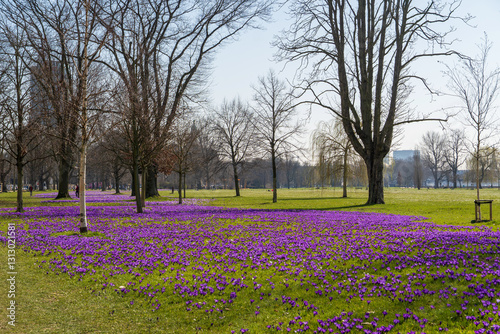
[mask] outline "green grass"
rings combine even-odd
[[[159,318],[147,308],[135,307],[129,307],[119,295],[104,291],[98,294],[91,294],[94,287],[88,283],[84,285],[76,280],[62,275],[55,275],[39,268],[35,262],[40,258],[27,253],[18,253],[16,260],[18,274],[16,278],[16,324],[14,328],[7,324],[6,310],[4,306],[8,305],[6,277],[6,271],[3,267],[0,276],[1,281],[0,290],[0,305],[2,305],[0,315],[0,333],[128,333],[140,332],[149,333],[158,333],[169,332],[162,330],[172,325],[169,319],[164,317]],[[5,256],[4,247],[2,247],[2,256]]]
[[[241,189],[241,197],[236,197],[233,190],[187,190],[187,198],[209,199],[208,205],[241,208],[274,209],[325,210],[335,210],[389,213],[407,215],[423,216],[438,224],[469,225],[474,218],[474,201],[476,197],[476,191],[469,189],[411,189],[385,188],[385,205],[365,205],[368,194],[367,190],[363,189],[348,188],[348,198],[342,198],[342,188],[334,188],[317,189],[311,188],[301,188],[299,189],[278,189],[278,203],[272,203],[272,192],[265,189]],[[500,189],[481,189],[481,199],[493,199],[493,221],[483,223],[481,225],[496,226],[500,216]],[[41,203],[44,199],[30,197],[28,193],[23,194],[24,207],[44,205],[77,205],[77,203]],[[16,208],[16,193],[0,193],[0,207]],[[177,201],[177,193],[173,194],[169,191],[160,191],[161,197],[152,200],[168,200]],[[483,218],[489,218],[489,206],[482,205]],[[114,203],[106,203],[102,205],[114,205]],[[95,205],[94,202],[87,205]]]
[[[208,205],[232,207],[267,209],[334,210],[387,213],[406,215],[425,216],[430,221],[440,224],[463,225],[470,225],[475,218],[474,213],[474,202],[477,191],[468,189],[411,189],[385,188],[385,205],[365,205],[368,195],[368,191],[351,188],[348,189],[348,198],[342,198],[342,188],[307,189],[278,189],[278,203],[272,203],[272,193],[264,189],[243,189],[240,197],[234,197],[234,190],[211,190],[187,191],[187,198],[194,198],[213,199]],[[500,216],[500,189],[481,189],[481,199],[493,199],[493,221],[484,223],[481,225],[496,226]],[[162,197],[175,199],[177,195],[170,192],[161,192]],[[489,218],[489,207],[482,205],[483,218]]]
[[[16,280],[16,327],[7,326],[6,320],[7,290],[7,271],[3,265],[0,271],[0,332],[25,333],[197,333],[197,323],[210,321],[210,319],[197,319],[190,313],[186,313],[182,306],[173,305],[168,309],[170,313],[157,314],[151,311],[149,307],[137,305],[130,306],[121,295],[105,290],[100,292],[99,283],[88,280],[83,283],[64,275],[56,275],[39,267],[35,262],[40,261],[44,257],[18,251],[15,259],[18,273]],[[243,189],[241,197],[237,198],[232,190],[200,191],[188,190],[187,195],[192,198],[210,199],[209,205],[245,208],[276,209],[296,209],[339,210],[388,213],[423,216],[438,224],[469,225],[474,218],[474,207],[475,191],[462,189],[455,190],[447,189],[387,189],[385,195],[386,204],[366,206],[367,190],[349,189],[349,198],[341,198],[341,188],[330,189],[278,189],[278,203],[272,203],[272,192],[260,189],[255,190]],[[231,305],[232,312],[227,312],[228,319],[224,321],[238,328],[247,327],[253,328],[254,318],[246,305]],[[498,228],[497,218],[500,213],[500,191],[496,189],[483,189],[481,197],[485,199],[493,199],[493,221],[480,224]],[[15,207],[16,193],[0,193],[0,207]],[[53,203],[41,203],[42,199],[31,197],[25,193],[24,203],[26,207],[41,205],[58,205]],[[434,320],[442,320],[450,329],[449,333],[463,333],[462,329],[452,328],[456,319],[450,318]],[[268,323],[280,318],[284,314],[263,312],[260,316],[265,317]],[[435,297],[429,301],[445,314],[446,307]],[[200,332],[216,333],[227,332],[227,328],[208,328]],[[162,192],[162,200],[176,200],[176,195],[169,192]],[[373,309],[379,311],[392,306],[374,302]],[[0,245],[1,263],[6,256],[6,247]],[[273,309],[273,305],[265,305],[271,301],[260,302],[262,309]],[[5,230],[7,225],[7,219],[0,222],[0,229]],[[487,207],[484,211],[485,216],[489,215]],[[69,232],[58,235],[73,235]],[[287,295],[294,295],[289,290]],[[471,333],[472,329],[465,332]]]

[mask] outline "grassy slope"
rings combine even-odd
[[[91,295],[92,288],[63,276],[48,274],[34,266],[33,254],[17,253],[18,274],[17,279],[17,325],[15,329],[6,324],[7,289],[6,281],[7,271],[3,265],[0,271],[0,306],[0,332],[27,333],[127,333],[171,332],[175,331],[169,324],[169,319],[164,317],[156,318],[155,314],[145,308],[137,307],[129,308],[118,295]],[[233,207],[248,207],[268,209],[319,209],[381,212],[427,216],[436,223],[447,224],[468,225],[474,217],[473,201],[475,192],[470,190],[431,190],[391,189],[386,192],[386,205],[365,206],[367,192],[363,190],[351,190],[347,199],[340,198],[341,190],[337,188],[324,190],[310,189],[288,190],[279,190],[278,203],[271,203],[272,194],[266,190],[242,190],[242,198],[235,198],[232,191],[188,191],[188,197],[214,199],[210,204]],[[494,220],[500,213],[497,203],[500,199],[500,191],[496,189],[484,189],[483,198],[494,199]],[[15,207],[15,193],[0,194],[0,207]],[[25,206],[39,205],[41,200],[25,196]],[[7,256],[6,247],[0,247],[2,262]],[[172,199],[170,193],[163,192],[163,199]],[[0,222],[0,229],[5,230],[6,220]],[[496,220],[485,224],[497,226]]]

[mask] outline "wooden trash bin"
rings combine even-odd
[[[478,219],[478,215],[480,208],[481,204],[489,204],[490,213],[489,220],[490,222],[492,219],[492,204],[493,200],[476,200],[474,201],[475,205],[475,222],[479,222]]]

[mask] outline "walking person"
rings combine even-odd
[[[29,186],[30,196],[32,196],[33,188],[33,186],[31,185]]]
[[[78,199],[79,197],[79,186],[77,185],[75,189],[75,194]]]

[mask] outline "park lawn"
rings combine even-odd
[[[0,287],[0,305],[2,305],[0,315],[0,333],[124,333],[134,333],[139,328],[146,333],[165,333],[164,329],[170,328],[169,318],[159,317],[146,308],[132,308],[119,296],[104,290],[99,294],[92,294],[92,290],[97,287],[89,282],[83,284],[75,279],[71,279],[66,275],[59,275],[40,269],[35,262],[40,258],[28,253],[17,252],[16,257],[17,270],[16,283],[16,327],[7,324],[6,306],[11,301],[7,297],[7,272],[3,267],[0,273],[0,279],[2,283]],[[0,247],[2,257],[6,255],[5,246]]]
[[[385,205],[365,205],[368,194],[367,189],[348,188],[348,198],[342,198],[342,188],[326,188],[322,189],[308,188],[300,188],[298,189],[278,189],[278,203],[272,203],[272,192],[268,189],[241,189],[241,197],[234,196],[234,190],[195,190],[187,189],[186,198],[204,199],[209,200],[206,205],[240,208],[273,209],[318,210],[333,210],[387,213],[427,217],[429,221],[439,224],[464,225],[470,225],[474,218],[474,201],[476,197],[476,189],[442,189],[424,188],[420,190],[409,188],[385,188]],[[480,224],[496,228],[500,219],[500,189],[494,188],[481,189],[481,199],[493,199],[493,221]],[[24,193],[24,207],[39,205],[78,205],[75,203],[42,203],[43,199],[35,197],[30,197],[28,193]],[[0,193],[0,207],[16,208],[16,193]],[[169,191],[160,191],[161,198],[150,199],[156,201],[166,200],[171,201],[177,201],[178,197],[177,192],[173,194]],[[489,218],[489,206],[482,206],[483,218]],[[50,191],[44,192],[34,192],[34,195],[41,193],[49,193]],[[96,205],[91,202],[87,205]]]
[[[44,256],[18,251],[16,260],[18,272],[16,290],[16,300],[18,307],[16,328],[6,325],[6,309],[2,307],[0,326],[0,332],[7,330],[13,333],[186,333],[205,332],[209,333],[230,332],[228,327],[211,327],[207,322],[210,318],[197,320],[176,303],[166,306],[161,312],[155,313],[147,305],[130,307],[128,299],[119,294],[113,293],[112,289],[101,289],[102,283],[86,279],[79,283],[76,278],[70,279],[66,274],[53,272],[38,267]],[[309,189],[279,190],[278,203],[271,203],[271,193],[266,190],[252,190],[242,189],[242,198],[235,198],[230,191],[223,190],[211,191],[187,191],[188,197],[210,199],[209,205],[231,207],[269,209],[300,209],[335,210],[394,213],[429,217],[431,221],[441,224],[468,225],[473,217],[473,201],[475,192],[470,190],[437,190],[389,189],[386,193],[386,205],[365,206],[367,191],[357,189],[350,191],[348,199],[340,198],[341,190],[337,188],[335,192],[331,189]],[[257,318],[248,314],[255,311],[255,306],[242,305],[238,303],[231,308],[240,311],[231,313],[227,311],[227,323],[238,326],[230,328],[242,328],[247,324],[258,323]],[[442,321],[448,328],[448,333],[474,333],[471,327],[444,313]],[[267,322],[277,323],[288,309],[278,316],[264,310],[277,307],[272,302],[265,299],[260,303]],[[15,202],[15,193],[0,194],[0,207],[13,207]],[[484,189],[483,198],[500,200],[500,191],[493,189]],[[0,271],[1,291],[7,291],[6,270]],[[28,197],[25,201],[26,206],[39,206],[42,200]],[[8,299],[6,293],[0,293],[0,305],[7,305]],[[302,291],[292,284],[292,295],[300,297]],[[361,261],[350,260],[345,267],[361,265]],[[361,305],[353,306],[352,310],[357,313],[365,312]],[[168,192],[162,192],[163,200],[173,200]],[[496,230],[496,221],[480,224],[487,225]],[[457,284],[459,290],[468,289],[465,284]],[[424,281],[431,287],[438,289],[432,281]],[[377,307],[390,308],[384,301]],[[1,229],[5,230],[7,219],[1,223]],[[327,307],[327,305],[315,302],[316,307]],[[458,307],[458,301],[452,301],[452,308]],[[6,254],[6,247],[0,246],[1,253]],[[57,203],[45,203],[44,206],[57,206]],[[276,292],[284,294],[283,287],[279,287]],[[200,327],[195,327],[196,321],[201,321]],[[278,275],[278,281],[287,279]],[[494,202],[494,219],[497,213]],[[439,306],[439,300],[431,301]],[[265,275],[274,274],[265,271]],[[413,329],[408,324],[406,329]],[[460,325],[452,327],[455,322]],[[251,329],[257,327],[250,325]],[[155,283],[154,278],[150,283]]]
[[[320,210],[333,210],[386,213],[422,216],[437,224],[468,225],[475,219],[474,212],[474,201],[476,197],[476,189],[444,189],[422,188],[421,190],[408,188],[385,188],[385,205],[365,205],[368,194],[367,190],[363,189],[348,188],[348,198],[342,198],[342,188],[334,188],[316,189],[312,188],[302,188],[298,189],[278,189],[278,203],[272,203],[272,193],[265,189],[241,189],[241,197],[234,197],[234,190],[188,190],[185,195],[189,198],[197,198],[210,199],[209,205],[242,208],[275,209]],[[493,221],[481,224],[495,228],[500,217],[500,190],[496,188],[481,189],[481,199],[493,199]],[[165,198],[177,199],[177,193],[173,194],[169,191],[163,191],[159,193]],[[489,207],[482,205],[483,218],[489,218]]]

